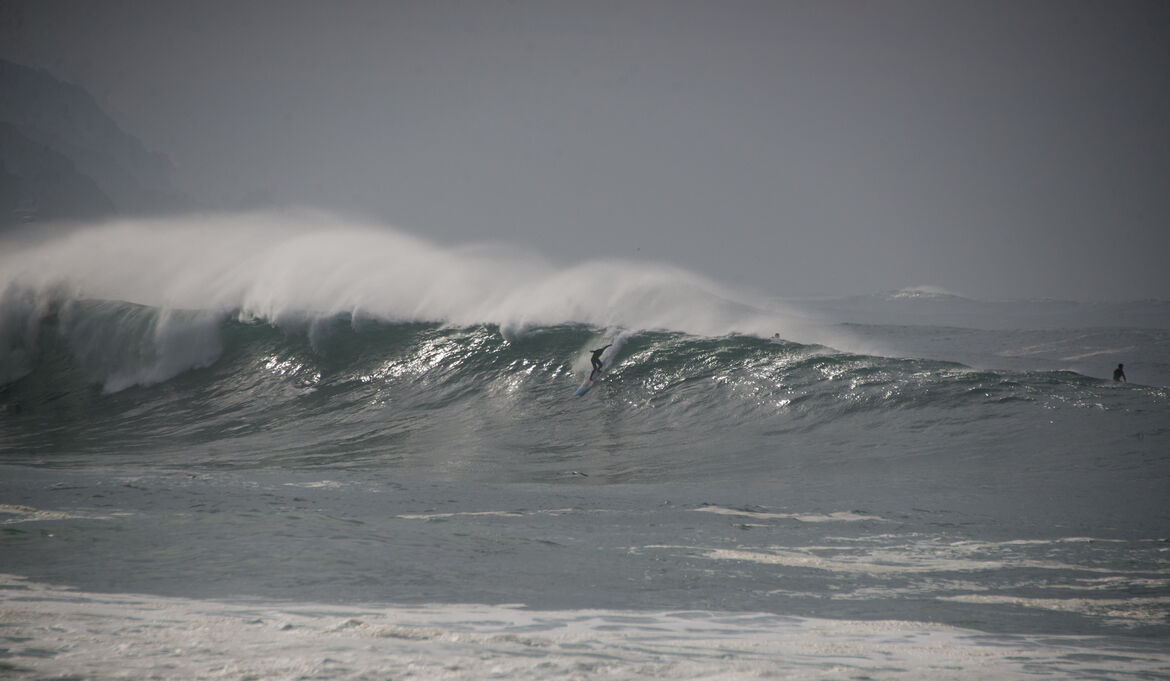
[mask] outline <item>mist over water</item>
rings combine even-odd
[[[510,330],[570,321],[597,325],[674,330],[707,335],[730,333],[776,333],[784,320],[777,313],[764,311],[709,279],[664,264],[611,260],[561,265],[537,254],[487,245],[443,248],[391,228],[317,212],[232,214],[117,222],[66,232],[41,243],[6,249],[0,261],[4,287],[28,287],[37,293],[123,301],[159,307],[228,312],[277,322],[289,314],[370,316],[385,320],[442,322],[460,325],[491,323]]]

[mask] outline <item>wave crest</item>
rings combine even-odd
[[[121,301],[154,307],[229,313],[281,323],[287,316],[348,314],[390,321],[424,321],[458,325],[493,324],[512,334],[529,327],[573,323],[641,329],[665,329],[703,335],[719,335],[734,332],[791,337],[802,330],[795,316],[691,272],[658,263],[608,260],[562,266],[536,254],[511,249],[478,247],[445,248],[389,228],[318,213],[253,213],[113,222],[60,234],[35,243],[11,244],[0,258],[0,289],[16,286],[40,293],[65,289],[78,298]]]

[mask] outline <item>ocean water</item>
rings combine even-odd
[[[485,678],[1170,679],[1170,302],[975,301],[930,287],[836,299],[797,300],[743,293],[678,268],[629,260],[566,265],[500,247],[443,248],[380,227],[314,214],[255,214],[116,223],[5,238],[0,260],[0,676],[17,679],[480,679]],[[606,376],[583,397],[572,395],[589,372],[588,350],[608,343]],[[1130,383],[1108,380],[1123,361]]]

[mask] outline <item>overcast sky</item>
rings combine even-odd
[[[982,298],[1170,299],[1170,2],[891,1],[693,2],[678,0],[238,2],[4,0],[0,7],[0,57],[39,67],[88,89],[123,128],[174,159],[177,186],[213,206],[231,207],[260,191],[276,202],[346,208],[437,241],[515,243],[565,263],[609,255],[667,262],[779,296],[838,295],[931,285]]]

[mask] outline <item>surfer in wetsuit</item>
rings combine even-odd
[[[1123,368],[1123,364],[1119,363],[1117,367],[1113,372],[1113,381],[1127,382],[1125,374]]]
[[[608,344],[600,349],[591,350],[592,354],[591,361],[593,367],[593,371],[591,375],[591,379],[600,374],[603,366],[601,358],[601,354],[613,344]]]

